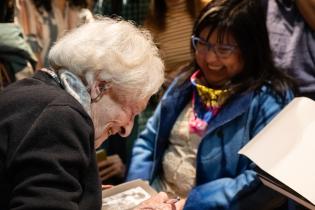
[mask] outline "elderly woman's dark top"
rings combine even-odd
[[[39,71],[31,78],[19,81],[9,86],[0,94],[0,209],[39,210],[99,210],[101,206],[101,190],[95,158],[94,141],[94,131],[91,119],[79,102],[64,90],[47,73]]]

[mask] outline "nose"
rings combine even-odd
[[[212,47],[210,50],[209,48],[206,54],[206,61],[209,62],[218,61],[218,57],[214,51],[214,50]]]
[[[129,136],[132,130],[134,123],[133,119],[132,121],[131,119],[130,122],[126,125],[121,127],[119,133],[120,136],[125,137]]]

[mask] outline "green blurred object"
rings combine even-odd
[[[100,149],[96,151],[96,158],[97,162],[103,161],[106,160],[107,156],[107,153],[105,149]]]

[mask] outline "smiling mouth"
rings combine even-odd
[[[215,67],[207,65],[208,69],[212,71],[219,71],[223,68],[221,66],[219,67]]]

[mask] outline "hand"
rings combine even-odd
[[[184,209],[185,201],[186,203],[186,198],[184,199],[182,199],[175,204],[176,208],[176,210],[183,210]]]
[[[177,210],[175,204],[173,203],[167,203],[168,200],[170,200],[165,192],[161,192],[160,193],[154,196],[143,202],[137,207],[133,210]]]
[[[102,185],[102,190],[105,190],[110,189],[115,185]]]
[[[105,160],[98,162],[99,174],[102,181],[103,181],[115,176],[120,178],[124,177],[126,168],[124,164],[118,155],[110,155],[112,156],[107,156],[107,158]]]

